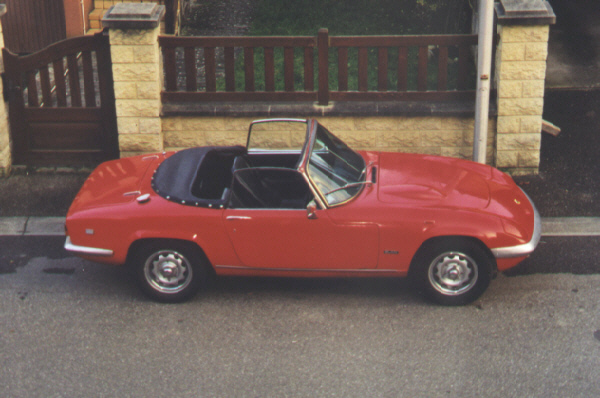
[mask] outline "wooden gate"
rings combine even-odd
[[[61,41],[31,55],[17,56],[4,48],[3,52],[9,97],[9,114],[13,144],[13,163],[23,165],[89,165],[118,157],[118,139],[112,71],[108,36],[101,32],[95,35],[78,37]]]
[[[7,12],[2,18],[2,26],[4,34],[5,43],[5,47],[16,53],[31,53],[39,50],[53,43],[57,42],[66,38],[65,12],[64,7],[63,0],[6,0],[2,2],[7,5]]]

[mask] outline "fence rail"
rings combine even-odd
[[[162,97],[164,102],[241,101],[317,101],[321,106],[333,101],[444,100],[474,98],[474,67],[471,48],[477,44],[477,35],[370,36],[329,36],[327,29],[321,29],[316,37],[183,37],[159,36],[163,56],[165,81]]]

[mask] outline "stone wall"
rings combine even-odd
[[[441,117],[429,116],[427,117],[318,117],[318,121],[355,149],[410,152],[457,157],[468,159],[472,157],[474,122],[473,117]],[[164,134],[164,150],[177,150],[195,146],[214,145],[245,145],[249,124],[256,118],[220,117],[163,117],[162,122],[162,130]],[[496,126],[495,120],[490,120],[490,138],[488,146],[488,157],[493,157]]]
[[[117,119],[119,134],[119,148],[122,157],[143,153],[161,151],[163,146],[162,141],[161,122],[159,117],[160,109],[160,94],[162,73],[160,53],[157,40],[159,29],[132,29],[128,30],[110,29],[110,38]]]
[[[8,105],[0,95],[0,177],[6,176],[10,173],[11,165],[11,141],[8,116]],[[2,31],[2,26],[0,22],[0,48],[4,48],[4,37]],[[4,64],[2,60],[2,54],[0,51],[0,73],[4,73]],[[0,16],[4,14],[5,10],[5,6],[0,6]],[[0,79],[0,93],[3,93],[3,83]]]
[[[501,0],[495,4],[498,34],[500,39],[496,52],[496,72],[495,79],[498,96],[498,107],[496,149],[496,166],[515,174],[530,174],[539,172],[542,126],[543,100],[545,88],[546,65],[548,50],[549,26],[555,23],[556,18],[550,4],[544,0]]]
[[[542,115],[549,29],[547,26],[499,26],[500,43],[497,50],[496,71],[496,82],[498,91],[497,150],[496,166],[520,174],[536,173],[539,167],[541,142]]]

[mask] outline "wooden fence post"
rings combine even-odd
[[[164,0],[165,10],[165,34],[176,34],[177,20],[176,22],[177,16],[178,0]]]
[[[317,42],[318,48],[318,68],[319,80],[318,103],[321,106],[327,106],[329,103],[329,60],[328,62],[329,54],[329,38],[328,29],[323,28],[318,30],[318,38]]]

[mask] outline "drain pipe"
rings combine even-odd
[[[81,11],[82,19],[82,25],[83,33],[81,34],[85,35],[87,33],[86,24],[86,20],[85,9],[84,0],[80,0]]]
[[[478,46],[477,80],[475,114],[475,122],[473,156],[473,161],[486,164],[489,114],[491,66],[492,60],[494,0],[479,0],[479,7]]]

